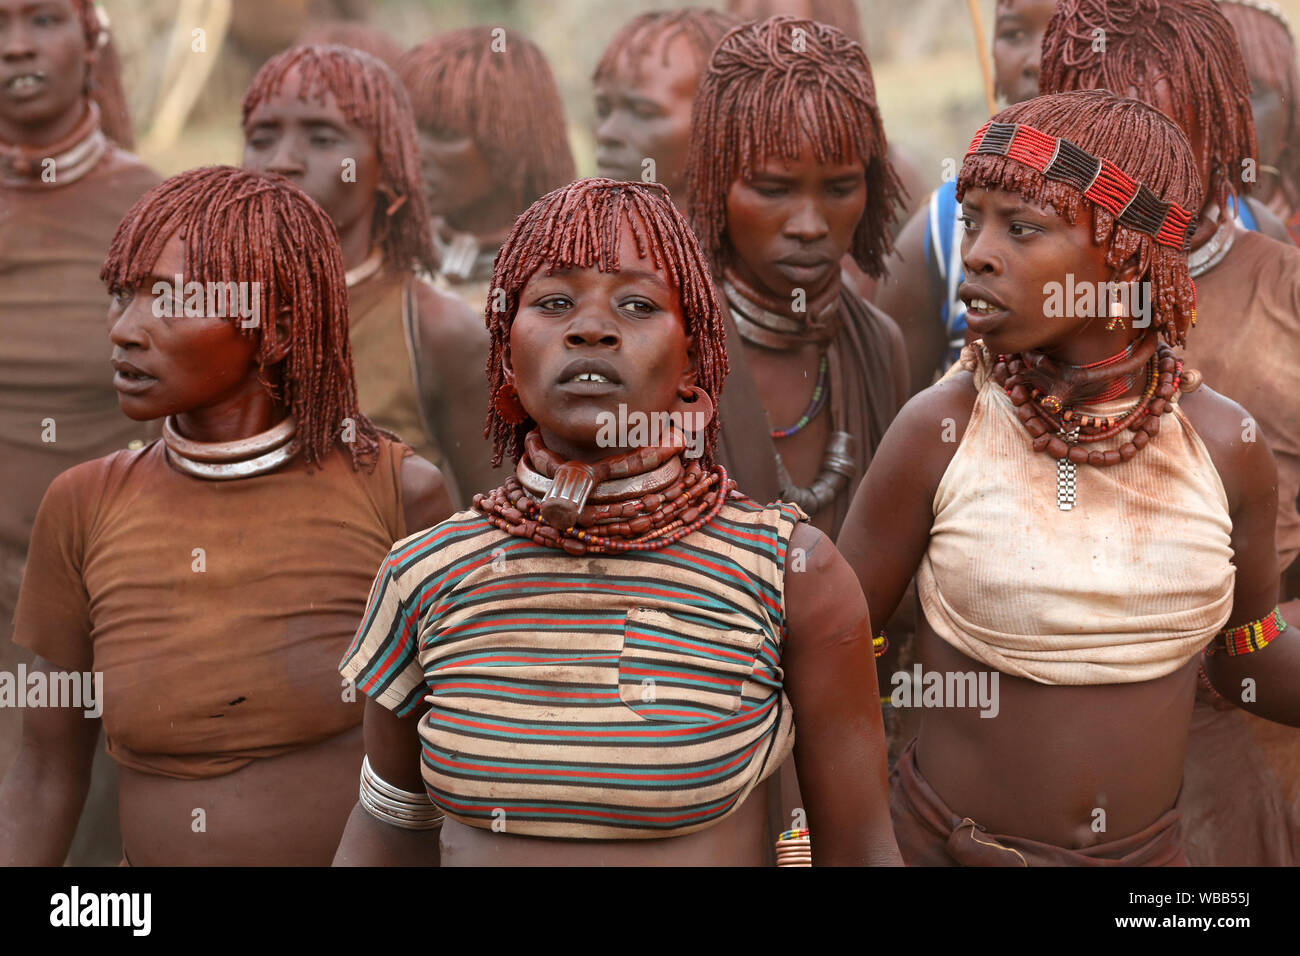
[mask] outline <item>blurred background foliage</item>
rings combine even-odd
[[[242,145],[238,110],[243,91],[266,58],[293,44],[306,28],[327,20],[361,20],[383,31],[407,48],[438,32],[471,24],[508,26],[529,35],[548,54],[564,99],[579,176],[594,172],[593,109],[590,76],[604,46],[622,24],[642,11],[686,5],[663,0],[100,0],[111,16],[141,155],[165,175],[205,163],[239,163]],[[916,163],[921,173],[937,183],[944,158],[960,156],[975,129],[988,117],[967,0],[858,0],[867,52],[871,60],[888,138]],[[992,42],[994,0],[979,0],[986,46]],[[1295,23],[1300,16],[1300,0],[1281,0],[1280,4]],[[204,29],[206,52],[192,51],[193,30]],[[724,7],[725,0],[705,1],[694,5]]]

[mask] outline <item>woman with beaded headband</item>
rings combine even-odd
[[[86,773],[102,725],[119,773],[123,859],[137,865],[324,864],[330,859],[355,796],[355,766],[362,753],[361,706],[336,677],[336,660],[361,617],[372,567],[407,530],[442,520],[452,510],[437,469],[382,433],[358,410],[347,335],[347,294],[336,229],[316,204],[285,180],[227,167],[210,167],[175,176],[149,191],[130,211],[115,235],[101,273],[113,296],[108,318],[121,411],[136,421],[164,419],[162,440],[76,466],[54,480],[38,511],[16,616],[15,641],[37,653],[33,671],[95,675],[94,693],[24,712],[22,750],[0,787],[0,863],[62,864],[85,795]]]
[[[114,230],[131,203],[160,178],[122,147],[129,142],[129,124],[112,91],[121,87],[107,59],[107,35],[90,0],[0,0],[0,488],[5,489],[0,504],[0,672],[13,674],[32,657],[12,644],[12,621],[34,516],[44,491],[57,474],[77,463],[115,451],[148,436],[147,427],[122,417],[106,373],[110,347],[103,328],[104,293],[97,273]],[[118,850],[111,761],[98,762],[83,830],[72,859],[82,864],[111,862]],[[18,752],[22,711],[0,706],[0,774]]]
[[[833,546],[789,504],[761,505],[742,495],[714,458],[714,406],[727,370],[723,321],[698,244],[661,185],[590,179],[543,196],[520,217],[496,260],[492,286],[503,289],[506,309],[487,313],[492,339],[490,425],[497,457],[516,460],[516,478],[474,501],[474,508],[396,545],[376,576],[369,609],[340,670],[368,696],[361,799],[339,848],[338,864],[760,865],[770,858],[764,781],[791,751],[795,715],[809,824],[827,835],[817,863],[897,863],[885,805],[885,767],[867,618],[858,587]]]
[[[907,863],[936,865],[1166,865],[1186,862],[1178,831],[1183,760],[1202,649],[1209,679],[1226,693],[1249,677],[1260,693],[1239,706],[1279,723],[1300,724],[1300,649],[1276,613],[1275,468],[1266,444],[1240,442],[1241,407],[1204,386],[1173,352],[1191,325],[1197,302],[1184,251],[1202,195],[1193,153],[1180,130],[1154,108],[1101,90],[1038,97],[1003,111],[975,135],[958,178],[967,229],[962,252],[970,327],[982,336],[943,379],[911,400],[890,429],[860,489],[839,544],[864,586],[874,617],[888,616],[914,573],[924,615],[917,634],[921,681],[891,679],[896,703],[925,698],[921,731],[895,767],[891,790],[894,825]],[[1129,324],[1108,304],[1110,290],[1140,284],[1152,305],[1151,322]],[[953,687],[953,676],[993,691],[983,712],[964,700],[931,700],[931,685]]]
[[[1281,245],[1219,213],[1256,184],[1247,174],[1257,157],[1247,72],[1231,26],[1212,0],[1126,0],[1102,4],[1096,0],[1061,0],[1045,37],[1041,84],[1044,92],[1105,88],[1134,95],[1179,123],[1191,143],[1206,192],[1189,256],[1190,272],[1197,285],[1200,325],[1187,346],[1188,360],[1216,390],[1244,404],[1278,458],[1279,482],[1278,545],[1280,570],[1286,571],[1300,553],[1300,401],[1287,383],[1300,358],[1300,254],[1281,231]],[[1088,39],[1096,28],[1107,31],[1107,55],[1095,54]],[[1268,212],[1249,198],[1239,209],[1253,210],[1260,221]],[[1283,611],[1300,618],[1300,601]]]
[[[1219,0],[1220,10],[1235,30],[1250,77],[1252,111],[1259,147],[1257,199],[1284,222],[1293,241],[1300,240],[1300,106],[1300,72],[1297,68],[1297,50],[1292,26],[1281,8],[1267,0]]]
[[[562,102],[552,71],[542,51],[525,36],[505,27],[474,26],[442,33],[405,52],[397,70],[411,97],[418,128],[420,156],[439,261],[438,282],[465,299],[477,313],[486,305],[494,255],[517,216],[537,198],[573,178],[574,172]]]
[[[416,273],[437,271],[419,165],[414,120],[406,92],[391,70],[367,53],[341,46],[299,46],[271,58],[251,84],[243,102],[244,167],[283,175],[304,190],[329,214],[339,232],[348,287],[350,341],[361,408],[378,426],[400,436],[415,452],[454,476],[453,500],[459,500],[457,489],[473,490],[498,479],[479,453],[485,404],[478,398],[488,342],[480,319],[459,297],[437,290]]]
[[[689,214],[729,311],[732,370],[722,407],[721,459],[755,497],[799,503],[821,530],[836,535],[869,459],[906,393],[903,343],[894,322],[845,287],[839,261],[849,252],[867,275],[879,276],[898,191],[875,98],[870,66],[861,46],[834,28],[810,20],[776,17],[731,30],[716,47],[694,108],[688,169]]]
[[[1297,568],[1300,551],[1300,399],[1289,383],[1300,356],[1300,254],[1279,227],[1282,243],[1245,229],[1218,211],[1233,204],[1231,196],[1255,189],[1257,158],[1248,73],[1234,32],[1220,5],[1207,0],[1128,0],[1103,4],[1089,0],[1061,0],[1045,38],[1042,65],[1043,92],[1104,87],[1129,92],[1179,123],[1191,142],[1207,192],[1189,258],[1198,294],[1198,327],[1186,346],[1186,359],[1219,392],[1241,403],[1248,413],[1237,424],[1242,441],[1266,440],[1276,457],[1278,476],[1277,548],[1283,618],[1300,620],[1300,592],[1287,588],[1287,568]],[[1293,756],[1298,742],[1296,733],[1227,709],[1205,685],[1199,697],[1187,766],[1186,843],[1192,862],[1300,863],[1300,804]],[[1253,779],[1251,810],[1242,813],[1242,792],[1222,786],[1224,780]],[[1107,54],[1096,53],[1088,39],[1097,28],[1107,31]],[[1261,224],[1267,212],[1250,197],[1237,210],[1254,211]]]
[[[955,176],[931,191],[928,198],[900,231],[895,248],[886,259],[885,273],[871,301],[897,321],[907,344],[910,390],[913,394],[928,386],[954,362],[966,340],[965,306],[956,292],[962,280],[960,249],[962,235],[960,206],[955,197]],[[996,93],[1010,105],[1037,96],[1041,42],[1056,4],[1055,0],[996,0],[992,52]]]

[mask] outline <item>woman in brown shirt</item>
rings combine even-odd
[[[297,46],[273,58],[258,73],[244,98],[244,168],[281,174],[302,189],[326,211],[339,231],[348,286],[350,338],[360,407],[378,426],[392,432],[453,478],[453,499],[501,480],[488,465],[481,431],[488,412],[480,384],[488,350],[483,315],[452,294],[438,291],[417,272],[437,271],[417,152],[415,121],[405,89],[387,66],[367,53],[340,46]]]
[[[88,766],[102,719],[110,751],[121,767],[120,804],[125,853],[136,864],[322,864],[328,862],[352,803],[361,745],[361,706],[331,673],[362,612],[373,567],[397,538],[443,519],[451,509],[438,470],[380,432],[358,411],[347,337],[346,293],[336,231],[318,207],[286,181],[221,166],[178,175],[145,194],[120,226],[101,273],[114,297],[109,314],[115,386],[123,412],[136,421],[165,417],[164,440],[77,466],[55,480],[39,511],[16,620],[15,641],[39,654],[34,671],[102,673],[102,700],[24,710],[22,750],[0,788],[0,864],[61,864],[84,800]]]

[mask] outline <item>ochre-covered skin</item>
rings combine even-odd
[[[1172,808],[1180,788],[1198,664],[1196,657],[1165,677],[1136,683],[1063,687],[1000,675],[998,716],[984,719],[974,707],[927,708],[915,749],[920,772],[947,806],[985,829],[1076,851],[1138,834]],[[1086,202],[1071,225],[1051,205],[1036,203],[990,181],[1000,174],[981,159],[963,169],[964,207],[969,221],[962,255],[967,278],[962,296],[986,298],[1001,308],[969,319],[992,353],[1040,350],[1074,366],[1099,361],[1142,333],[1128,325],[1107,332],[1106,322],[1085,316],[1043,319],[1042,282],[1071,272],[1078,282],[1137,278],[1135,259],[1107,259],[1115,246],[1094,244],[1093,212]],[[936,490],[965,432],[977,396],[970,371],[959,370],[913,399],[896,420],[855,500],[839,544],[861,580],[875,616],[890,614],[929,545]],[[1276,601],[1276,561],[1271,532],[1276,507],[1272,458],[1262,443],[1240,442],[1240,407],[1204,386],[1183,396],[1181,410],[1206,447],[1226,495],[1236,579],[1228,627],[1266,615]],[[1056,110],[1055,99],[1029,102],[1007,122],[1048,123],[1053,134],[1074,137],[1112,133],[1105,123],[1118,107],[1095,103],[1088,109]],[[1276,643],[1247,664],[1237,657],[1229,668],[1209,667],[1211,680],[1226,693],[1246,671],[1270,682],[1293,680],[1300,653]],[[937,638],[924,619],[918,626],[917,656],[931,671],[976,673],[989,670]],[[1142,156],[1172,154],[1189,171],[1193,155],[1179,132],[1152,110],[1135,113],[1136,104],[1125,108],[1143,130],[1143,142],[1162,142]],[[1300,718],[1291,693],[1274,683],[1267,717],[1295,725]],[[1196,180],[1185,175],[1164,181],[1165,199],[1196,205]],[[1157,181],[1155,163],[1123,150],[1114,156],[1137,179]],[[899,829],[905,859],[917,860],[934,851],[936,836],[912,846]],[[1157,328],[1177,300],[1173,297],[1152,316]],[[1096,808],[1105,810],[1105,832],[1095,830]],[[990,547],[1013,529],[989,530]],[[998,481],[998,461],[989,461],[989,481]],[[1105,510],[1106,502],[1081,502],[1083,508]],[[1034,634],[1033,608],[1022,632]],[[953,421],[956,434],[943,434],[943,421]],[[1143,725],[1142,742],[1131,732]]]
[[[85,142],[77,134],[88,120],[90,76],[100,105],[100,129],[115,143],[129,143],[129,124],[119,99],[121,91],[110,49],[98,47],[99,25],[90,0],[57,0],[38,6],[16,0],[2,0],[0,14],[6,24],[0,68],[0,148],[6,173],[0,180],[0,489],[0,671],[13,674],[31,655],[12,644],[12,623],[31,527],[42,496],[52,479],[66,468],[148,438],[149,427],[122,417],[111,385],[110,348],[104,329],[105,296],[97,274],[107,245],[124,212],[160,178],[134,156],[111,142],[89,169],[60,171],[56,159],[51,182],[43,159],[59,156]],[[98,863],[115,850],[116,813],[101,771],[92,788],[89,829],[107,832],[88,853],[80,847],[74,863]],[[22,710],[0,707],[0,774],[8,768],[19,747]],[[21,93],[6,87],[13,77],[39,74],[43,77]],[[10,165],[8,147],[34,161],[21,172]]]
[[[111,247],[103,273],[114,293],[108,318],[121,408],[134,421],[173,415],[177,432],[190,441],[206,443],[247,440],[293,415],[301,448],[295,461],[268,475],[271,488],[297,476],[311,487],[343,484],[331,497],[375,495],[338,527],[356,526],[353,545],[372,540],[349,557],[317,546],[313,557],[354,562],[361,583],[384,548],[409,527],[427,527],[451,512],[439,472],[382,437],[357,409],[347,338],[343,269],[333,226],[305,195],[286,183],[223,166],[186,173],[155,188],[133,208]],[[207,736],[192,722],[221,719],[188,709],[199,694],[164,682],[185,670],[168,664],[168,655],[194,656],[182,644],[160,653],[147,673],[124,671],[132,685],[131,708],[152,699],[178,710],[166,729],[118,710],[105,714],[105,727],[123,718],[133,758],[124,753],[120,795],[126,854],[137,864],[325,863],[329,859],[355,791],[361,735],[354,721],[321,721],[321,739],[301,736],[310,700],[292,689],[297,674],[330,673],[345,635],[364,609],[365,585],[326,613],[276,620],[279,570],[305,567],[285,501],[260,502],[260,507],[281,510],[275,524],[284,536],[285,562],[277,567],[274,545],[240,532],[239,485],[182,480],[206,505],[187,513],[172,464],[156,460],[170,483],[151,498],[149,483],[119,485],[111,506],[131,510],[164,507],[176,532],[211,510],[211,496],[226,494],[232,503],[227,540],[214,542],[202,560],[226,553],[197,583],[208,603],[263,588],[261,600],[245,595],[244,606],[268,609],[256,622],[268,636],[289,637],[269,658],[214,657],[204,685],[255,667],[249,691],[222,703],[231,709],[255,699],[277,717],[251,728],[262,740],[232,765],[221,758],[240,751],[238,718]],[[79,547],[94,552],[84,533],[101,517],[85,495],[110,496],[108,482],[75,492],[83,471],[66,477],[40,521],[45,572],[27,579],[19,606],[17,640],[41,653],[47,667],[88,670],[95,666],[95,630],[117,626],[117,639],[129,642],[139,609],[110,622],[109,608],[148,601],[149,577],[135,573],[121,581],[95,573],[129,557],[131,542],[83,568],[72,556]],[[100,722],[68,709],[25,710],[21,753],[0,787],[0,857],[5,863],[61,863],[81,809],[88,766]],[[264,311],[252,332],[224,317],[164,316],[155,307],[154,283],[179,274],[209,281],[262,281]],[[81,614],[41,612],[56,602],[61,586],[84,592],[88,610]],[[178,724],[191,732],[179,755],[173,753]],[[308,591],[320,578],[306,572],[294,584]],[[292,263],[297,286],[271,264]],[[310,491],[292,495],[297,506],[311,510]],[[191,811],[198,806],[210,814],[201,829]],[[193,551],[177,557],[198,575]],[[343,442],[345,420],[351,421],[350,442]],[[203,238],[182,243],[177,231]],[[197,633],[178,624],[171,634]],[[139,455],[159,455],[156,444]]]
[[[643,181],[647,171],[646,160],[653,160],[654,178],[668,188],[678,209],[686,209],[685,178],[692,103],[713,48],[726,31],[741,21],[718,11],[687,7],[681,10],[646,13],[626,24],[606,47],[593,77],[595,102],[598,175],[615,180]]]
[[[1236,172],[1265,159],[1256,140],[1248,67],[1223,5],[1203,0],[1169,0],[1161,4],[1158,18],[1134,13],[1126,7],[1105,7],[1094,0],[1070,0],[1059,4],[1043,46],[1043,92],[1109,85],[1154,106],[1181,126],[1193,148],[1205,188],[1205,200],[1192,241],[1193,252],[1214,236],[1229,189],[1249,205],[1259,224],[1259,233],[1238,233],[1224,259],[1196,279],[1198,327],[1188,338],[1187,361],[1204,372],[1206,384],[1245,408],[1236,425],[1239,439],[1255,429],[1271,448],[1277,464],[1277,551],[1282,575],[1300,552],[1300,520],[1296,503],[1300,490],[1300,452],[1294,427],[1300,413],[1295,391],[1280,385],[1300,358],[1300,343],[1295,334],[1295,302],[1300,296],[1300,254],[1279,222],[1252,196],[1266,176],[1246,177]],[[1296,792],[1297,778],[1284,746],[1265,758],[1276,770],[1263,775],[1245,762],[1226,771],[1210,740],[1223,735],[1224,717],[1201,750],[1193,738],[1189,760],[1198,764],[1188,775],[1198,780],[1251,779],[1252,811],[1221,812],[1223,794],[1192,790],[1186,794],[1198,831],[1192,835],[1193,864],[1226,859],[1263,863],[1266,859],[1233,857],[1239,847],[1266,845],[1280,839],[1277,806],[1288,807],[1290,832],[1300,832],[1300,806],[1287,794]],[[1107,31],[1109,55],[1100,58],[1080,36],[1097,25]],[[1284,589],[1279,588],[1284,618],[1300,619],[1300,593]],[[1251,749],[1244,732],[1254,718],[1236,716],[1244,747]],[[1300,845],[1292,840],[1290,855],[1300,854]],[[1274,731],[1260,734],[1263,740],[1276,740]],[[1212,713],[1204,713],[1205,723],[1215,723]]]
[[[661,191],[638,212],[625,210],[614,221],[613,183],[593,179],[568,187],[567,199],[593,192],[591,221],[607,224],[599,238],[586,233],[581,248],[597,250],[598,259],[585,266],[562,262],[552,275],[530,250],[551,233],[521,225],[505,247],[510,261],[533,262],[500,326],[509,333],[509,350],[500,353],[505,375],[551,449],[577,461],[596,462],[620,450],[601,446],[598,412],[618,405],[651,411],[677,407],[679,391],[694,381],[715,395],[725,366],[720,316],[708,293],[707,271],[694,244],[669,249],[655,236],[686,234],[685,226]],[[884,807],[884,752],[870,651],[870,626],[848,568],[822,533],[800,524],[789,542],[807,555],[806,571],[786,573],[787,653],[783,658],[784,686],[799,721],[795,748],[810,826],[821,836],[818,864],[898,862]],[[448,865],[549,864],[620,865],[693,864],[758,865],[769,859],[766,790],[762,785],[718,825],[679,838],[631,841],[572,841],[523,837],[445,822],[441,861]],[[366,712],[366,751],[377,773],[394,786],[417,793],[423,788],[416,725],[423,706],[402,720],[371,701]],[[434,836],[397,831],[356,809],[335,861],[340,864],[436,863],[439,855]],[[571,382],[565,370],[577,358],[605,363],[608,383]],[[678,288],[698,289],[706,296],[704,313],[686,308]],[[503,421],[497,433],[500,449],[514,451],[512,429]],[[571,255],[574,247],[563,242],[555,247]],[[509,253],[517,239],[524,249]],[[655,221],[650,231],[642,214]]]
[[[480,384],[488,344],[480,316],[457,296],[441,292],[415,277],[416,270],[436,271],[412,110],[398,78],[374,58],[335,47],[297,47],[274,58],[257,76],[244,100],[245,168],[283,175],[319,203],[338,229],[346,270],[358,270],[376,249],[384,256],[377,270],[349,286],[350,326],[357,386],[362,408],[379,426],[397,434],[421,455],[449,473],[453,500],[459,504],[498,481],[481,435],[486,409]],[[343,178],[338,171],[350,160],[356,176]]]
[[[889,231],[899,193],[874,95],[870,66],[860,47],[841,32],[811,21],[776,18],[732,30],[716,48],[693,114],[692,147],[688,172],[690,216],[719,283],[732,273],[770,310],[798,325],[811,323],[812,304],[855,295],[843,287],[841,260],[850,255],[865,273],[875,275],[890,246]],[[844,384],[832,390],[826,407],[800,431],[774,441],[769,434],[798,422],[809,407],[827,343],[818,344],[812,334],[791,349],[780,349],[728,336],[736,367],[723,413],[725,461],[758,497],[776,497],[780,491],[774,459],[779,454],[794,485],[808,488],[822,472],[833,429],[855,435],[857,472],[835,502],[811,515],[816,527],[836,535],[854,489],[884,428],[872,428],[873,418],[886,425],[901,404],[906,388],[901,337],[889,317],[845,300],[833,307],[841,327],[832,344],[844,355]],[[799,84],[815,72],[824,84],[822,100],[814,101]],[[871,355],[857,355],[849,346],[851,325],[870,344]],[[787,52],[794,29],[807,41],[805,52]]]

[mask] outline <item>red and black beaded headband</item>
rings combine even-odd
[[[1162,201],[1145,185],[1131,178],[1109,160],[1096,157],[1065,139],[1052,136],[1030,126],[989,121],[975,135],[966,155],[981,154],[1005,156],[1040,172],[1047,178],[1074,186],[1090,201],[1106,209],[1123,225],[1151,236],[1160,244],[1187,252],[1195,226],[1193,215],[1178,205]]]

